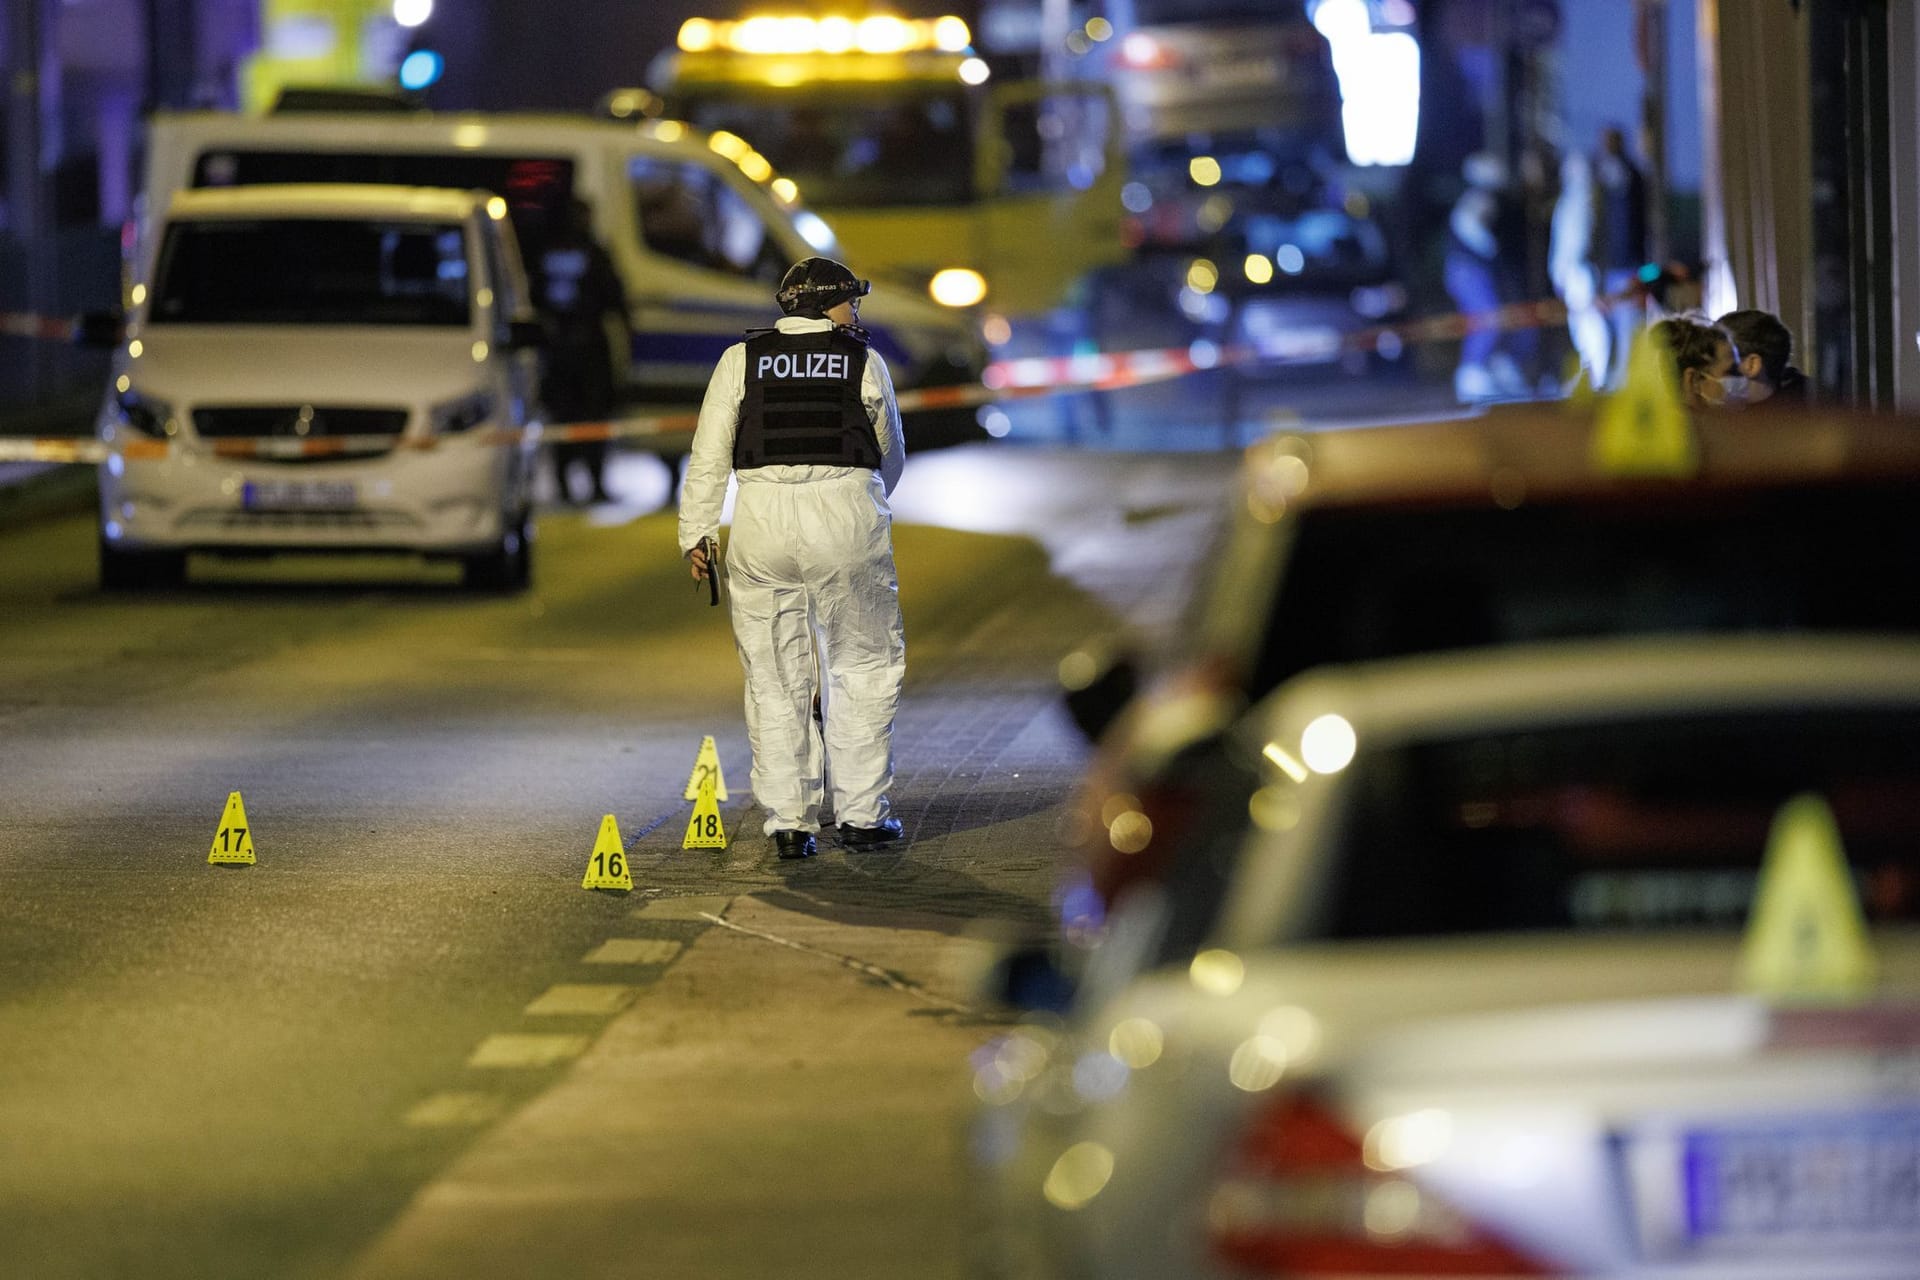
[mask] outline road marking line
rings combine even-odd
[[[651,920],[703,920],[709,914],[722,914],[733,899],[725,896],[689,896],[691,897],[654,899],[630,913],[635,917]]]
[[[444,1092],[425,1099],[407,1112],[403,1122],[409,1127],[436,1128],[475,1127],[486,1124],[505,1113],[508,1100],[498,1095],[476,1092]]]
[[[559,984],[553,986],[525,1007],[524,1013],[531,1016],[607,1015],[618,1013],[634,999],[634,987],[622,984]]]
[[[543,1034],[499,1034],[489,1035],[475,1050],[466,1065],[475,1068],[532,1068],[552,1066],[579,1056],[589,1046],[589,1037],[581,1035]]]
[[[582,963],[593,964],[626,965],[638,964],[651,965],[666,964],[675,958],[683,948],[683,943],[670,940],[635,938],[621,938],[609,940],[582,958]]]

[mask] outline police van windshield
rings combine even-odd
[[[950,206],[968,203],[973,197],[973,137],[966,100],[959,87],[936,86],[914,96],[903,95],[896,84],[869,92],[853,89],[835,95],[756,93],[731,84],[723,89],[693,91],[673,104],[687,119],[706,130],[726,130],[748,139],[782,174],[795,180],[808,203],[818,207]]]
[[[148,320],[149,324],[261,324],[413,326],[466,326],[471,318],[465,231],[457,224],[289,218],[285,219],[184,221],[169,226],[162,245]]]
[[[575,194],[574,162],[561,156],[508,155],[474,152],[345,152],[234,148],[223,147],[206,151],[197,158],[193,182],[197,188],[292,183],[336,183],[422,186],[488,190],[505,198],[521,253],[530,261],[543,250],[553,230],[562,225],[569,200]]]

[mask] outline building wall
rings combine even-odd
[[[1899,409],[1920,411],[1920,15],[1912,5],[1899,4],[1889,8],[1890,135],[1893,155],[1894,215],[1891,221],[1896,275],[1894,294],[1895,372],[1895,399]]]
[[[1787,3],[1753,3],[1749,0],[1698,0],[1699,97],[1703,140],[1703,248],[1708,269],[1706,307],[1714,315],[1741,306],[1773,311],[1795,332],[1797,350],[1809,350],[1815,334],[1811,280],[1811,148],[1808,32],[1804,15]]]

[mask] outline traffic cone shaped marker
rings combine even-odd
[[[709,734],[703,739],[683,795],[685,800],[698,800],[702,785],[709,779],[712,783],[717,801],[725,801],[729,798],[720,763],[714,738]]]
[[[241,792],[235,791],[229,795],[211,847],[208,862],[212,865],[254,865],[256,860],[249,822],[245,812]]]
[[[582,884],[584,889],[605,889],[631,891],[634,887],[614,814],[608,814],[603,817]]]
[[[719,811],[715,786],[710,779],[701,788],[688,824],[683,842],[683,849],[725,849],[728,842]]]

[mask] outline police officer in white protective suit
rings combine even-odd
[[[890,814],[891,734],[904,672],[904,636],[890,536],[889,497],[903,469],[905,443],[889,372],[856,323],[858,299],[871,287],[837,261],[811,257],[788,270],[776,294],[784,315],[773,329],[752,330],[723,354],[712,376],[700,413],[680,506],[678,543],[698,581],[714,570],[701,543],[716,533],[730,471],[739,481],[727,561],[733,627],[745,675],[745,713],[753,757],[752,786],[780,858],[806,858],[816,852],[827,760],[831,762],[832,810],[844,847],[869,850],[901,838],[901,823]],[[812,714],[816,691],[820,697],[824,737]]]

